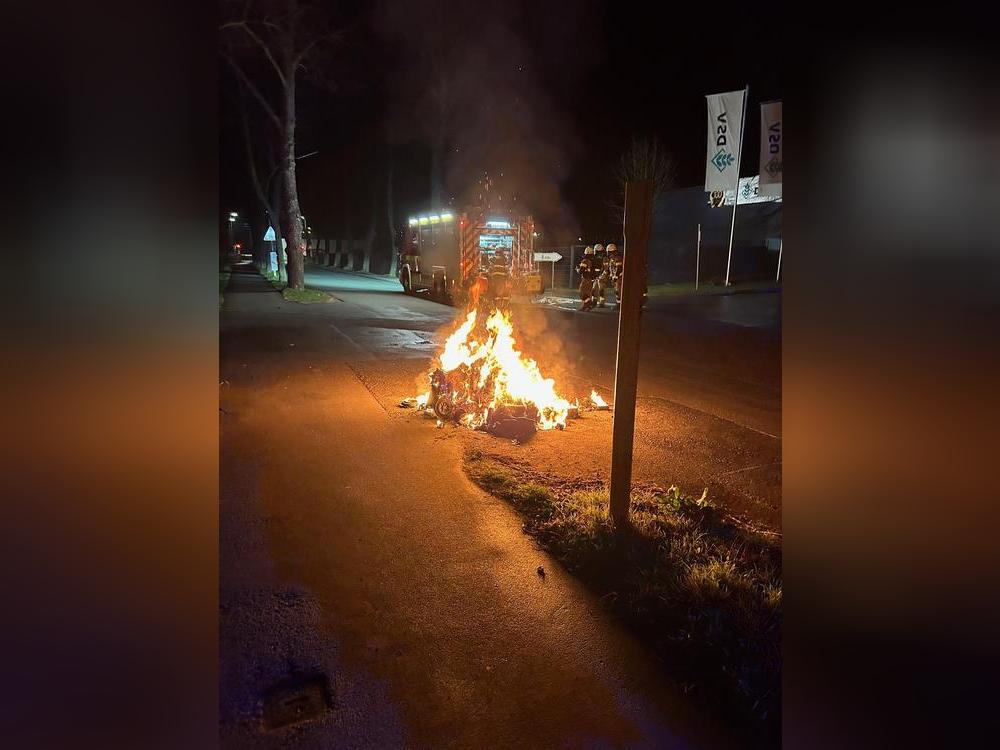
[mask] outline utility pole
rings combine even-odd
[[[623,257],[622,298],[619,302],[620,309],[614,398],[613,435],[610,493],[610,518],[615,529],[628,528],[640,336],[640,319],[646,281],[648,244],[650,234],[653,197],[653,182],[649,180],[626,183]]]

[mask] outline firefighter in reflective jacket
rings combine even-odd
[[[594,298],[598,307],[603,307],[605,304],[605,291],[608,284],[608,269],[607,259],[604,246],[600,244],[594,244],[594,263],[597,274],[594,281]]]
[[[623,263],[621,256],[616,245],[610,242],[607,246],[607,261],[606,266],[608,278],[615,294],[615,301],[616,307],[620,306],[621,298],[621,287]]]
[[[581,305],[581,310],[588,310],[595,304],[594,293],[594,283],[599,272],[596,268],[595,257],[595,252],[593,246],[587,246],[584,251],[584,256],[576,270],[581,277],[580,289]]]

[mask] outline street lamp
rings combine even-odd
[[[238,213],[235,211],[231,211],[228,216],[228,242],[227,253],[232,250],[233,242],[234,223],[238,217]]]

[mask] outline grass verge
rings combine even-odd
[[[326,293],[318,290],[310,289],[304,289],[298,290],[285,287],[280,290],[282,295],[285,300],[302,304],[326,303],[331,301],[331,297]]]
[[[281,291],[286,287],[286,283],[279,276],[278,272],[266,270],[260,273],[279,291]]]
[[[465,469],[477,486],[510,503],[525,516],[524,528],[581,580],[660,657],[670,678],[681,682],[684,691],[714,713],[728,726],[740,730],[753,745],[777,746],[780,739],[781,664],[780,637],[782,614],[781,550],[778,543],[724,519],[706,498],[687,497],[674,488],[641,487],[633,490],[631,500],[632,528],[619,534],[611,529],[607,488],[592,480],[560,480],[531,473],[523,464],[473,449],[466,454]]]
[[[648,287],[648,297],[653,298],[690,295],[713,295],[751,291],[765,291],[781,289],[779,285],[769,281],[735,283],[727,287],[722,283],[708,283],[702,282],[696,291],[694,282],[688,282],[652,285]]]

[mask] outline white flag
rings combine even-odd
[[[761,104],[760,188],[760,194],[770,196],[782,196],[782,101]]]
[[[708,122],[707,154],[705,192],[732,190],[737,188],[742,129],[742,121],[745,90],[735,91],[707,96]]]

